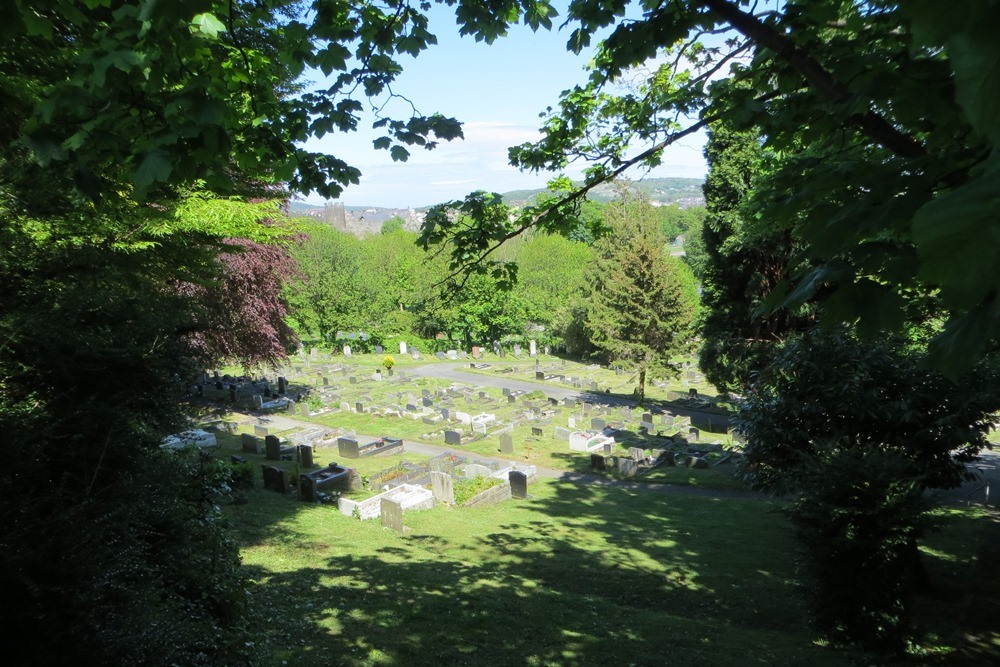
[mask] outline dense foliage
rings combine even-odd
[[[858,642],[868,649],[902,652],[910,631],[910,597],[923,580],[916,543],[926,529],[924,490],[957,486],[967,474],[965,466],[986,443],[986,437],[1000,403],[997,372],[989,367],[976,368],[956,386],[941,374],[921,368],[921,356],[909,343],[861,341],[844,331],[814,332],[793,339],[776,352],[774,362],[756,377],[739,416],[739,428],[746,439],[743,475],[753,487],[772,492],[797,494],[790,511],[804,545],[803,561],[814,580],[808,589],[818,621],[835,636]]]

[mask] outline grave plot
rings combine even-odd
[[[410,510],[432,509],[434,505],[434,498],[431,491],[420,486],[403,484],[363,500],[357,501],[341,496],[338,500],[338,508],[342,514],[365,520],[378,518],[381,514],[381,504],[382,498],[398,502],[404,512]]]
[[[394,438],[387,436],[383,436],[360,445],[356,438],[348,437],[340,437],[337,441],[340,456],[349,459],[380,456],[404,452],[404,444],[402,438]]]
[[[301,500],[305,502],[337,502],[343,493],[360,490],[361,478],[354,469],[331,463],[327,467],[313,472],[299,474],[299,495]]]

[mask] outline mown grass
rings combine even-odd
[[[248,493],[249,503],[224,508],[241,541],[243,562],[252,578],[252,617],[262,665],[655,665],[850,665],[860,656],[825,646],[810,627],[799,591],[794,541],[785,518],[770,501],[711,499],[540,479],[529,487],[531,497],[484,509],[444,508],[406,514],[407,533],[399,536],[378,524],[342,516],[334,507],[310,505],[258,488]],[[968,509],[948,509],[935,513],[941,528],[928,537],[923,550],[935,586],[915,607],[924,634],[909,665],[991,664],[975,661],[997,656],[994,632],[966,633],[965,601],[979,583],[968,572],[987,513]],[[369,474],[418,457],[405,455],[352,461]],[[712,472],[674,469],[683,474]],[[227,438],[223,453],[236,444]]]
[[[358,522],[324,506],[307,506],[258,489],[247,504],[226,509],[243,539],[243,562],[253,576],[256,623],[265,665],[598,665],[851,664],[845,654],[818,646],[797,596],[791,540],[786,524],[769,503],[757,501],[711,501],[609,488],[594,488],[544,480],[531,485],[529,499],[478,510],[440,508],[406,514],[407,534],[398,536],[374,522]]]

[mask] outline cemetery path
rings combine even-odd
[[[430,364],[409,368],[405,372],[417,375],[467,384],[532,392],[541,390],[546,396],[561,400],[568,398],[587,402],[636,407],[636,402],[631,398],[602,392],[563,387],[548,383],[471,373],[460,370],[466,364]],[[719,413],[670,404],[667,408],[672,413],[680,416],[721,418]],[[647,408],[649,403],[656,403],[647,400]]]

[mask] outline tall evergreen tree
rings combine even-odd
[[[788,310],[765,315],[759,312],[764,300],[782,279],[787,278],[793,250],[792,236],[788,229],[774,229],[754,218],[752,202],[754,180],[766,169],[764,150],[756,133],[736,130],[723,121],[711,125],[705,153],[711,167],[704,188],[708,213],[701,233],[705,254],[702,279],[702,299],[707,311],[701,330],[703,342],[700,352],[700,366],[707,377],[720,391],[741,390],[747,385],[753,373],[765,367],[775,346],[790,332],[803,326],[807,320]]]
[[[644,403],[646,377],[650,372],[677,371],[670,363],[671,359],[691,350],[694,332],[693,325],[698,307],[698,296],[694,277],[687,265],[668,254],[658,219],[652,206],[643,198],[623,192],[622,198],[608,207],[606,220],[613,232],[595,245],[595,259],[587,273],[591,293],[586,322],[593,342],[613,362],[622,362],[638,370],[638,403]]]

